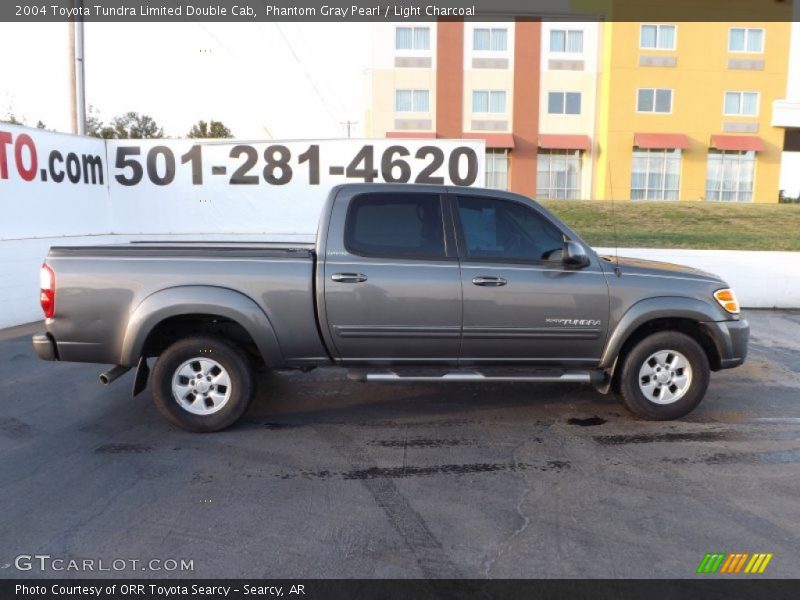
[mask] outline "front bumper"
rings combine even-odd
[[[32,341],[35,352],[40,359],[50,361],[58,360],[58,354],[56,345],[54,340],[50,334],[47,333],[43,334],[37,334],[33,336]]]
[[[702,323],[715,343],[720,359],[719,369],[724,369],[736,367],[744,363],[747,353],[750,328],[746,319]]]

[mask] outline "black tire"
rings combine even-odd
[[[153,373],[152,386],[154,402],[159,411],[172,423],[183,429],[194,432],[213,432],[223,430],[237,421],[245,412],[254,394],[255,382],[250,363],[242,350],[233,344],[222,338],[209,336],[197,336],[181,340],[168,347],[158,358]],[[182,406],[173,392],[173,378],[178,370],[189,361],[195,358],[199,360],[204,358],[213,360],[225,371],[230,386],[224,386],[224,393],[229,395],[220,408],[206,407],[217,411],[210,414],[194,414]],[[193,402],[201,402],[202,396],[196,396],[190,392]]]
[[[704,397],[710,380],[710,371],[708,358],[702,347],[692,338],[682,333],[673,331],[664,331],[652,334],[641,340],[626,355],[619,380],[621,399],[631,412],[640,417],[649,420],[670,420],[682,417],[694,410]],[[640,385],[640,370],[653,354],[664,351],[674,351],[683,355],[691,368],[691,377],[682,396],[669,404],[661,404],[647,396]],[[675,387],[668,392],[662,389],[654,390],[660,386],[669,386],[669,384],[656,381],[648,392],[652,398],[657,398],[660,392],[668,393],[679,388]],[[650,381],[647,376],[643,381]]]

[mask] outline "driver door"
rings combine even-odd
[[[594,254],[589,265],[581,269],[565,267],[560,259],[565,236],[557,226],[529,203],[513,199],[463,194],[455,197],[452,205],[457,227],[463,297],[463,318],[462,341],[459,364],[470,365],[506,363],[579,365],[596,363],[601,354],[606,332],[609,307],[607,283]]]

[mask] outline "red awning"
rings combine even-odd
[[[437,137],[436,133],[432,132],[424,132],[402,131],[391,131],[386,133],[386,138],[420,139],[429,139]]]
[[[756,136],[734,135],[711,135],[711,147],[720,150],[743,151],[752,151],[759,152],[764,150],[764,142],[760,137]]]
[[[688,137],[684,134],[658,133],[634,133],[634,145],[643,149],[689,149]]]
[[[540,134],[538,137],[538,147],[548,149],[579,150],[588,151],[591,147],[591,142],[589,136],[585,135],[569,134]]]
[[[513,149],[515,146],[514,138],[513,134],[507,133],[464,133],[462,137],[465,139],[481,139],[485,140],[487,148],[496,149]]]

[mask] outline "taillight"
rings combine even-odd
[[[42,265],[40,272],[40,303],[46,318],[52,318],[55,311],[55,274],[51,267],[46,264]]]

